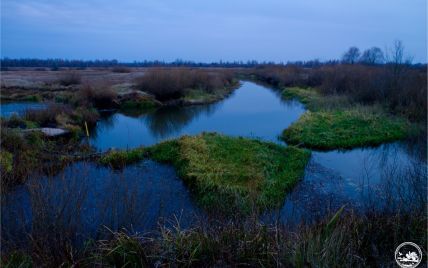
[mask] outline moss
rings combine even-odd
[[[299,118],[299,120],[291,125],[288,129],[284,130],[282,137],[288,144],[301,144],[305,147],[318,149],[353,148],[351,147],[377,145],[386,142],[404,138],[407,137],[409,125],[404,119],[394,118],[384,114],[367,112],[359,110],[344,110],[346,111],[322,112],[307,112]]]
[[[134,149],[125,151],[120,151],[114,150],[109,152],[100,158],[99,162],[104,165],[108,165],[112,167],[113,168],[122,168],[127,164],[129,164],[134,163],[143,159],[145,150],[142,148],[138,148]]]
[[[310,152],[291,147],[284,147],[274,144],[249,139],[229,137],[217,134],[208,133],[196,136],[185,136],[177,140],[169,141],[156,145],[147,149],[150,156],[158,161],[172,163],[178,170],[179,174],[195,193],[198,201],[204,208],[224,213],[237,214],[237,209],[243,213],[248,213],[255,206],[261,209],[281,206],[285,195],[301,177],[310,155]]]
[[[13,168],[13,155],[9,152],[5,150],[1,150],[0,153],[0,166],[2,171],[8,173],[12,172]]]

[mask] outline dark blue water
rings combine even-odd
[[[15,114],[19,116],[23,115],[27,109],[42,109],[46,107],[46,104],[33,102],[15,102],[13,103],[9,103],[1,104],[0,107],[0,113],[1,117],[9,117]]]
[[[181,136],[186,134],[191,135],[206,131],[219,132],[224,134],[236,136],[255,137],[265,140],[277,142],[278,135],[293,122],[298,119],[304,111],[303,105],[295,101],[285,101],[281,99],[279,92],[250,82],[243,82],[241,88],[237,89],[231,96],[224,100],[215,104],[183,107],[164,107],[153,112],[136,117],[127,116],[118,113],[98,123],[95,133],[92,133],[91,144],[102,151],[112,147],[119,148],[130,148],[145,145],[153,145],[163,140]]]
[[[75,234],[73,238],[77,244],[90,238],[103,237],[106,232],[119,230],[123,228],[135,232],[144,232],[150,230],[155,230],[159,223],[170,225],[177,223],[174,216],[179,220],[181,226],[186,227],[190,226],[191,220],[200,213],[191,200],[187,189],[172,167],[154,162],[149,160],[145,160],[138,164],[132,165],[121,171],[114,171],[106,167],[99,166],[93,163],[80,162],[66,168],[61,174],[51,177],[35,177],[24,185],[16,187],[13,191],[2,197],[2,237],[3,241],[18,243],[25,243],[26,239],[25,233],[30,233],[34,235],[50,230],[73,230]]]

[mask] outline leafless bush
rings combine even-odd
[[[113,67],[112,70],[113,73],[131,73],[132,71],[129,67],[123,66],[116,66],[118,67]]]
[[[231,85],[233,78],[231,74],[225,71],[213,71],[200,69],[178,68],[153,68],[148,70],[147,70],[143,76],[137,79],[137,84],[140,89],[155,95],[157,99],[162,100],[174,99],[182,97],[187,89],[200,89],[208,92],[212,92],[216,89]]]
[[[78,106],[92,106],[96,108],[102,109],[109,108],[113,108],[117,106],[116,99],[117,101],[117,93],[108,86],[94,86],[86,85],[76,93],[76,99]]]
[[[30,109],[26,111],[25,116],[26,120],[27,120],[38,123],[41,126],[45,126],[47,127],[52,126],[56,126],[57,122],[56,121],[57,116],[61,114],[71,114],[72,110],[70,106],[59,104],[50,104],[44,109]]]
[[[418,121],[422,121],[426,119],[427,107],[427,83],[426,68],[414,67],[404,63],[391,63],[384,65],[342,64],[334,65],[326,65],[315,68],[306,68],[294,66],[265,66],[257,68],[253,72],[257,79],[275,86],[282,87],[286,86],[317,87],[324,95],[345,95],[353,102],[365,104],[372,104],[377,103],[389,107],[390,111],[406,116],[412,120]]]
[[[82,78],[80,74],[77,72],[74,71],[70,71],[65,73],[60,76],[57,82],[61,85],[66,86],[74,85],[79,84],[82,82]]]

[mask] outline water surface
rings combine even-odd
[[[32,102],[14,102],[10,103],[2,103],[0,106],[0,114],[2,117],[6,117],[6,118],[11,116],[14,114],[20,116],[24,115],[26,110],[33,109],[42,109],[46,107],[46,104],[42,103]]]
[[[143,145],[153,145],[163,140],[181,136],[198,134],[204,131],[220,132],[227,135],[260,138],[264,140],[278,142],[278,135],[293,122],[299,118],[304,111],[303,105],[296,101],[285,101],[280,98],[280,92],[249,82],[242,82],[242,86],[226,99],[215,104],[181,107],[164,107],[150,113],[135,117],[117,113],[99,122],[96,129],[91,138],[91,145],[102,151],[112,148],[131,148]]]

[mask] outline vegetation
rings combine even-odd
[[[182,229],[178,223],[172,227],[160,227],[158,236],[143,236],[125,231],[115,232],[107,239],[96,241],[89,241],[82,250],[75,249],[67,242],[58,245],[55,256],[37,247],[30,253],[16,251],[2,256],[1,267],[27,267],[42,265],[52,267],[67,266],[90,267],[134,267],[185,266],[190,267],[233,266],[270,267],[274,266],[297,267],[379,267],[395,265],[392,255],[397,245],[404,241],[412,241],[420,245],[426,245],[426,217],[418,213],[407,215],[394,215],[374,214],[360,217],[351,213],[346,213],[341,209],[335,214],[313,226],[302,225],[295,231],[290,231],[287,227],[279,225],[267,225],[251,220],[223,223],[206,223],[192,229]],[[426,249],[424,253],[424,262],[426,262]]]
[[[112,70],[113,73],[131,73],[132,71],[131,69],[125,66],[116,66],[118,67],[113,67]]]
[[[282,204],[285,193],[289,191],[302,176],[305,167],[310,155],[309,152],[292,147],[285,148],[275,144],[241,138],[234,138],[212,133],[206,133],[198,136],[185,136],[177,140],[168,141],[154,146],[147,149],[150,157],[158,161],[172,163],[178,170],[179,174],[194,192],[199,203],[205,208],[223,213],[237,213],[241,211],[247,214],[253,207],[264,208],[276,207]]]
[[[325,149],[350,148],[360,146],[377,145],[386,142],[404,138],[407,136],[409,126],[406,121],[402,119],[392,118],[388,116],[359,109],[352,109],[343,111],[325,112],[321,111],[317,112],[307,112],[300,117],[298,121],[289,126],[283,133],[283,139],[290,144],[298,144],[308,148]]]
[[[57,82],[61,85],[65,86],[76,85],[81,83],[82,81],[81,75],[78,73],[74,71],[71,71],[64,74],[59,78]]]
[[[101,157],[99,161],[101,164],[108,165],[115,169],[122,168],[126,165],[129,164],[137,162],[144,158],[145,153],[144,155],[145,150],[142,148],[138,148],[134,149],[125,151],[120,151],[114,150],[109,152],[105,155]]]
[[[246,213],[255,208],[263,209],[276,207],[281,205],[284,199],[285,193],[289,191],[303,175],[304,169],[311,153],[307,151],[291,147],[283,147],[272,143],[268,143],[250,139],[229,137],[213,133],[205,133],[197,136],[185,136],[178,139],[164,142],[144,149],[140,148],[126,151],[112,151],[100,159],[100,163],[117,168],[141,160],[146,156],[158,161],[170,163],[176,167],[180,176],[189,186],[194,193],[200,205],[210,211],[225,214],[233,214]]]
[[[370,105],[379,105],[385,108],[386,112],[399,116],[407,118],[412,121],[426,123],[427,105],[427,86],[426,65],[412,65],[405,55],[403,43],[396,41],[392,50],[383,53],[377,48],[372,48],[365,51],[361,57],[358,49],[354,47],[350,48],[344,55],[342,63],[320,64],[311,66],[311,68],[303,68],[297,64],[290,64],[286,66],[274,65],[260,66],[246,73],[257,80],[279,87],[316,87],[320,94],[325,97],[338,96],[347,98],[351,104]]]
[[[407,137],[410,133],[415,132],[415,126],[411,124],[406,120],[402,118],[394,117],[385,113],[381,107],[352,105],[346,96],[322,96],[316,89],[310,88],[305,89],[293,87],[295,88],[286,88],[283,92],[284,98],[297,98],[311,110],[304,114],[283,132],[282,137],[287,143],[317,149],[325,149],[350,148],[354,147],[376,145],[386,142],[401,139]]]
[[[195,89],[199,92],[204,92],[204,95],[198,94],[198,99],[201,96],[208,96],[215,95],[216,90],[227,88],[230,89],[236,84],[232,74],[226,71],[212,71],[201,69],[177,68],[170,69],[160,68],[151,68],[141,77],[137,79],[137,87],[143,91],[153,94],[159,101],[163,101],[174,100],[186,97],[189,98],[188,93],[193,94]]]

